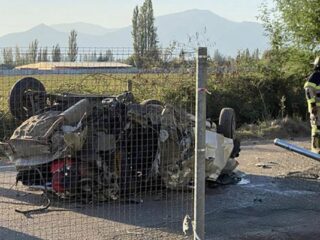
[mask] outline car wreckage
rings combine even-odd
[[[174,189],[192,188],[194,173],[194,135],[195,117],[179,108],[169,104],[164,104],[156,100],[147,100],[140,103],[135,102],[132,92],[125,92],[116,96],[104,95],[83,95],[67,93],[59,94],[47,93],[43,84],[37,79],[30,77],[26,77],[15,83],[10,92],[9,99],[9,109],[13,116],[22,122],[15,130],[10,138],[1,144],[2,149],[15,165],[17,172],[17,181],[27,186],[51,192],[62,198],[67,198],[77,196],[88,196],[99,201],[116,200],[138,188],[143,189],[158,186]],[[226,108],[221,111],[219,124],[207,121],[206,140],[206,181],[211,182],[216,182],[224,176],[231,175],[238,164],[235,158],[239,156],[240,144],[234,137],[235,125],[235,115],[232,109]]]

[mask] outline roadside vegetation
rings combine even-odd
[[[282,119],[271,120],[255,123],[257,124],[243,124],[237,131],[237,138],[242,140],[246,140],[250,139],[251,140],[255,139],[259,140],[266,139],[272,140],[276,138],[281,138],[290,139],[299,138],[310,137],[310,124],[300,119],[295,119],[286,117]]]
[[[209,48],[211,56],[208,61],[209,77],[208,81],[207,118],[214,120],[218,119],[220,111],[223,107],[233,107],[238,115],[238,125],[242,127],[244,135],[251,131],[254,135],[265,136],[264,129],[274,129],[274,119],[280,119],[277,126],[285,127],[288,121],[306,122],[308,118],[303,86],[306,78],[312,70],[311,62],[319,52],[320,32],[318,5],[317,1],[303,0],[274,0],[276,4],[273,10],[262,5],[260,19],[264,25],[266,34],[270,41],[270,49],[264,52],[244,50],[238,52],[237,56],[230,57],[224,56],[217,50],[213,50],[210,43],[205,43]],[[49,92],[116,93],[126,90],[127,80],[133,80],[133,92],[137,100],[155,98],[162,101],[178,104],[193,113],[195,94],[195,59],[190,46],[198,46],[202,37],[197,34],[195,38],[191,38],[188,46],[175,43],[166,48],[158,47],[157,30],[154,24],[152,0],[146,0],[141,7],[136,7],[133,12],[132,24],[133,52],[127,56],[117,56],[117,52],[109,49],[105,52],[94,52],[78,55],[77,34],[74,30],[70,32],[68,54],[64,55],[58,44],[52,47],[51,55],[47,47],[39,47],[39,43],[36,39],[30,43],[29,47],[24,53],[19,47],[2,49],[2,55],[4,62],[3,67],[9,68],[28,63],[52,61],[118,61],[127,63],[141,70],[141,74],[103,74],[81,75],[40,75],[35,77],[42,81]],[[4,113],[8,112],[6,99],[11,86],[21,77],[8,77],[0,76],[1,86],[1,99],[0,110]]]

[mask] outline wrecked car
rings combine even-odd
[[[43,84],[35,78],[28,77],[20,80],[12,87],[9,97],[9,108],[13,116],[22,122],[7,141],[1,143],[1,147],[9,158],[15,165],[17,172],[17,180],[27,186],[52,192],[62,198],[77,196],[84,196],[101,201],[110,199],[115,200],[137,190],[158,187],[163,187],[171,189],[181,189],[192,188],[194,173],[194,125],[194,116],[172,105],[162,103],[156,100],[148,100],[137,104],[131,92],[125,92],[116,96],[106,95],[82,95],[69,93],[57,94],[47,93]],[[208,182],[216,182],[223,176],[232,174],[238,163],[235,159],[240,153],[239,143],[235,138],[235,115],[233,110],[227,108],[222,110],[218,124],[207,121],[206,140],[206,178]]]

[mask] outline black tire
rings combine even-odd
[[[140,104],[144,106],[152,104],[156,105],[160,105],[163,106],[163,103],[161,101],[153,99],[148,99],[143,101],[140,103]]]
[[[218,133],[219,133],[223,134],[226,138],[235,139],[235,135],[236,123],[235,113],[233,109],[231,108],[223,108],[220,113],[219,122]]]
[[[38,80],[34,78],[30,77],[26,77],[18,81],[17,81],[11,89],[9,95],[8,103],[9,105],[9,109],[12,115],[17,119],[23,121],[31,116],[41,109],[45,108],[46,101],[39,95],[45,93],[45,88],[43,84]],[[38,97],[36,104],[32,107],[30,100],[27,96],[27,91],[39,92]]]

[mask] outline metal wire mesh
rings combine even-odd
[[[59,62],[51,53],[41,57],[32,55],[28,49],[19,49],[19,53],[8,59],[2,58],[1,72],[0,133],[2,139],[0,169],[0,224],[6,239],[185,239],[182,230],[182,222],[186,215],[193,216],[192,198],[193,194],[194,124],[191,114],[195,113],[195,57],[193,51],[160,49],[156,62],[145,58],[143,66],[135,67],[132,50],[120,48],[106,49],[83,49],[78,50],[77,62],[69,62],[66,49],[61,50]]]

